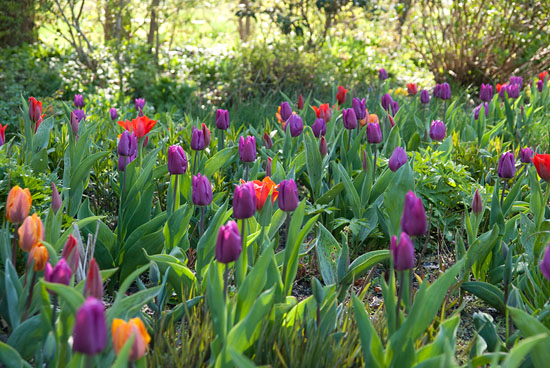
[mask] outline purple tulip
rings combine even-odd
[[[509,98],[518,98],[520,94],[520,85],[518,84],[509,84],[506,89],[506,91],[508,95]]]
[[[394,117],[397,113],[399,109],[399,105],[397,101],[392,101],[390,104],[391,112]]]
[[[519,90],[521,90],[523,87],[523,80],[521,76],[511,76],[510,79],[510,85],[514,85],[514,84],[519,86]]]
[[[421,199],[417,197],[411,190],[406,194],[405,199],[403,213],[401,220],[401,229],[410,236],[420,236],[426,233],[427,226],[426,213]]]
[[[84,111],[79,109],[76,109],[71,112],[70,121],[72,131],[75,136],[78,134],[79,128],[79,123],[86,118]]]
[[[169,147],[167,161],[168,170],[171,175],[177,175],[184,174],[187,169],[188,163],[186,155],[182,147],[178,145],[173,145]]]
[[[144,98],[136,98],[135,101],[135,109],[140,113],[142,113],[146,102]]]
[[[366,108],[366,103],[365,98],[361,99],[354,97],[352,100],[352,107],[358,120],[362,120],[366,118],[367,113]]]
[[[209,205],[212,201],[213,197],[212,188],[210,183],[207,177],[202,175],[200,173],[196,176],[193,176],[192,181],[192,199],[193,203],[197,206],[205,206]]]
[[[137,138],[134,133],[129,133],[128,131],[124,131],[121,135],[119,141],[117,149],[117,153],[122,156],[130,156],[134,155],[137,151]]]
[[[428,104],[430,101],[430,96],[428,91],[424,89],[422,89],[420,93],[420,100],[422,104]]]
[[[318,138],[325,135],[327,129],[325,121],[321,118],[317,118],[311,128],[316,138]]]
[[[544,84],[543,80],[538,80],[537,83],[537,88],[540,93],[542,93],[544,85]]]
[[[51,204],[52,210],[56,213],[58,212],[62,205],[62,201],[61,200],[60,195],[56,187],[55,183],[51,182],[52,194],[52,200]]]
[[[228,110],[218,109],[216,112],[216,127],[221,130],[227,130],[229,127],[229,115]]]
[[[252,182],[246,182],[236,187],[234,192],[233,203],[233,216],[237,219],[245,219],[249,218],[253,216],[256,210],[256,197],[254,185]]]
[[[433,91],[433,97],[436,98],[440,98],[441,90],[441,85],[436,83],[436,84]]]
[[[542,260],[540,264],[540,269],[544,277],[549,281],[550,281],[550,246],[547,246]]]
[[[266,132],[265,131],[263,138],[264,146],[269,149],[271,149],[273,145],[273,143],[272,139],[268,133]]]
[[[215,255],[218,262],[225,264],[235,261],[239,258],[242,250],[242,239],[240,235],[238,227],[235,221],[230,221],[225,225],[221,226],[218,235],[215,250]]]
[[[522,163],[526,163],[527,164],[532,162],[533,155],[533,151],[531,148],[528,147],[520,149],[520,159]]]
[[[515,158],[513,152],[506,152],[502,154],[502,155],[499,161],[497,170],[499,178],[508,179],[515,177]]]
[[[272,173],[272,158],[270,157],[267,158],[266,167],[266,176],[271,177]]]
[[[72,273],[71,269],[64,258],[61,258],[53,268],[48,262],[46,265],[44,277],[46,282],[57,283],[67,285],[69,285],[70,280]]]
[[[256,153],[257,155],[256,149],[255,136],[248,136],[245,138],[241,136],[239,140],[239,148],[238,148],[240,160],[243,162],[254,162],[256,158]]]
[[[355,129],[357,126],[357,120],[356,115],[353,109],[349,108],[351,109],[343,109],[342,114],[342,121],[345,128],[349,130]]]
[[[441,141],[445,138],[446,132],[446,128],[445,124],[441,121],[439,120],[435,120],[431,123],[429,135],[431,139],[435,141]]]
[[[292,115],[292,111],[291,107],[289,103],[285,101],[286,102],[281,103],[280,108],[280,115],[282,120],[286,122],[290,117]]]
[[[488,102],[484,102],[476,107],[474,110],[474,116],[475,120],[478,120],[481,109],[482,108],[484,109],[485,115],[487,118],[489,111],[489,106]]]
[[[109,111],[111,119],[114,121],[115,120],[118,118],[118,113],[116,108],[112,107]]]
[[[392,237],[390,245],[390,250],[393,256],[394,263],[395,269],[399,271],[408,270],[414,268],[415,260],[415,255],[414,246],[408,234],[402,231],[399,242],[398,244],[396,235]]]
[[[93,355],[97,354],[103,350],[107,343],[107,330],[106,321],[103,303],[94,297],[89,297],[77,311],[73,333],[73,351],[88,355]]]
[[[393,99],[390,94],[387,93],[383,95],[381,99],[381,104],[384,109],[384,110],[388,111],[393,101]]]
[[[288,180],[284,180],[280,182],[278,190],[278,195],[277,200],[279,208],[285,212],[289,212],[293,211],[297,208],[299,200],[298,196],[298,192],[296,184],[292,178]]]
[[[203,130],[197,129],[194,125],[192,129],[191,144],[191,148],[196,151],[203,150],[204,150],[206,146],[204,133]]]
[[[129,156],[119,156],[118,161],[118,170],[121,171],[125,171],[127,165],[134,161],[136,159],[137,155],[135,152],[133,155]]]
[[[481,86],[480,95],[480,99],[483,101],[488,102],[492,100],[493,96],[493,90],[492,85],[488,84],[482,84]]]
[[[75,107],[80,109],[80,108],[84,107],[84,102],[83,95],[79,94],[75,94],[74,97],[74,105]]]
[[[380,81],[385,81],[388,77],[388,75],[385,69],[383,68],[381,68],[378,72],[378,76]]]
[[[389,169],[393,172],[395,172],[402,166],[407,162],[408,157],[406,152],[402,147],[398,146],[394,150],[388,162]]]
[[[483,206],[481,197],[478,189],[476,189],[472,202],[472,212],[478,215],[483,211]]]
[[[377,144],[381,142],[382,140],[382,135],[380,127],[381,126],[377,123],[368,123],[367,126],[367,141],[371,144]]]
[[[440,87],[439,95],[438,97],[443,100],[449,100],[451,97],[451,89],[449,84],[445,82],[446,83],[441,84]]]
[[[303,122],[302,118],[298,115],[294,113],[292,113],[290,117],[288,119],[285,124],[285,132],[288,126],[289,127],[291,136],[293,137],[297,137],[302,133],[303,129]]]
[[[324,136],[321,136],[321,138],[319,148],[320,153],[322,158],[326,156],[328,153],[328,146]]]

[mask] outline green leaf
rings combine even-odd
[[[79,307],[83,304],[85,300],[82,294],[72,287],[63,284],[46,282],[47,281],[42,281],[46,288],[57,294],[59,298],[65,301],[70,308],[73,313],[76,313]]]
[[[333,163],[335,170],[333,171],[337,171],[344,185],[346,191],[346,195],[348,200],[346,205],[350,206],[353,212],[355,218],[362,218],[362,206],[360,198],[358,193],[354,186],[352,181],[344,167],[340,164]]]
[[[519,309],[508,307],[509,312],[512,318],[514,323],[519,329],[522,335],[526,338],[538,336],[542,334],[546,336],[546,337],[532,347],[530,354],[535,367],[545,367],[550,361],[550,330],[544,326],[541,322],[534,317]]]
[[[197,245],[196,273],[198,278],[202,279],[205,267],[205,266],[209,264],[214,257],[216,240],[220,228],[229,218],[232,211],[227,211],[228,202],[226,201],[217,211],[213,218],[210,219],[208,227],[205,232],[201,237]]]
[[[382,174],[379,175],[371,190],[369,198],[369,203],[372,203],[381,195],[387,190],[391,182],[395,177],[395,173],[388,169],[385,169]]]
[[[136,316],[140,311],[143,306],[159,294],[161,290],[161,286],[157,286],[143,290],[123,298],[118,298],[117,294],[117,299],[107,312],[107,319],[109,326],[114,318],[118,318],[127,319]]]
[[[232,361],[235,365],[238,368],[255,368],[256,366],[252,361],[242,354],[234,349],[230,348],[229,347],[229,352],[231,356]]]
[[[20,311],[18,307],[20,299],[20,296],[22,296],[22,288],[18,279],[16,271],[13,266],[10,259],[8,257],[5,261],[4,283],[5,293],[6,293],[4,297],[10,302],[7,303],[8,315],[11,329],[15,329],[19,325],[20,317]]]
[[[337,266],[336,261],[341,249],[339,243],[325,227],[319,222],[319,233],[315,245],[317,258],[321,275],[325,285],[335,284],[337,281]]]
[[[401,216],[403,211],[405,196],[409,191],[414,190],[414,177],[409,161],[396,172],[391,185],[384,193],[384,205],[389,216],[390,235],[397,235],[399,232],[401,220]]]
[[[319,151],[318,144],[311,129],[308,125],[303,132],[304,136],[304,141],[306,160],[306,166],[309,179],[312,188],[314,201],[319,196],[321,188],[322,180],[322,159]]]
[[[361,342],[363,357],[365,361],[365,367],[385,367],[384,360],[384,352],[382,343],[373,326],[363,304],[356,295],[352,294],[353,307]]]
[[[491,250],[494,246],[499,236],[499,229],[497,225],[494,225],[491,231],[483,234],[476,239],[470,246],[467,251],[466,256],[465,271],[469,272],[474,263],[477,262],[483,263],[483,262]]]
[[[378,250],[376,251],[372,251],[364,254],[355,259],[350,265],[347,271],[344,276],[340,281],[341,284],[346,284],[350,283],[360,277],[370,268],[375,265],[388,259],[390,254],[388,250]]]
[[[6,343],[17,350],[23,359],[31,359],[35,354],[37,350],[42,348],[42,346],[39,342],[43,341],[47,332],[44,328],[41,316],[40,315],[36,315],[22,322],[17,328],[13,330]]]
[[[117,353],[116,359],[114,363],[111,368],[128,368],[130,355],[133,345],[135,337],[135,335],[131,335],[118,354]]]
[[[12,368],[31,367],[27,362],[23,360],[17,350],[7,344],[0,342],[0,362],[7,368]]]
[[[186,235],[191,217],[192,216],[194,207],[190,205],[186,205],[177,209],[168,219],[164,227],[163,234],[165,239],[165,243],[166,251],[169,252],[175,247],[178,246],[182,238]],[[187,250],[186,248],[182,248],[183,252]]]
[[[234,146],[227,147],[219,151],[206,162],[204,170],[204,176],[211,177],[217,172],[224,167],[230,164],[236,157],[238,145],[232,145]]]
[[[523,361],[525,356],[538,344],[543,341],[548,339],[550,336],[547,334],[538,334],[525,339],[521,341],[511,349],[501,366],[503,368],[518,368]]]
[[[333,201],[334,199],[344,188],[345,187],[343,182],[340,182],[335,185],[329,190],[322,195],[316,202],[316,204],[322,205],[326,205]]]

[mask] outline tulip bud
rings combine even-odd
[[[51,206],[54,213],[58,212],[62,205],[62,201],[59,193],[54,182],[51,183],[52,193],[52,197]]]
[[[520,149],[520,159],[522,163],[526,163],[527,164],[532,162],[533,155],[533,151],[531,148],[528,147]]]
[[[111,119],[114,121],[117,120],[118,116],[118,113],[116,108],[112,107],[109,111]]]
[[[443,100],[449,100],[451,97],[451,89],[449,84],[445,82],[446,83],[441,84],[440,87],[439,92],[437,97]]]
[[[143,110],[146,103],[145,99],[143,98],[136,98],[135,101],[135,108],[142,117]]]
[[[89,269],[87,275],[84,288],[84,295],[88,297],[92,297],[96,298],[100,300],[103,298],[103,284],[99,268],[95,258],[92,258],[89,265]]]
[[[267,158],[266,169],[266,175],[267,177],[271,177],[272,173],[272,158],[270,157]]]
[[[489,110],[489,106],[487,102],[486,102],[477,106],[474,110],[474,116],[475,120],[478,120],[479,118],[479,114],[482,107],[484,110],[485,115],[487,118]]]
[[[402,147],[398,146],[394,150],[388,162],[389,169],[393,172],[395,172],[402,166],[406,163],[408,158],[406,152]]]
[[[73,135],[77,136],[78,135],[79,127],[79,123],[86,118],[84,111],[79,109],[76,109],[71,112],[70,121],[71,127],[73,134]]]
[[[41,243],[36,243],[31,249],[28,255],[27,262],[27,267],[30,267],[31,263],[33,266],[33,270],[38,272],[43,271],[48,263],[49,258],[49,254],[47,248]]]
[[[523,80],[521,76],[511,76],[510,79],[510,85],[518,85],[520,90],[522,89],[523,85]]]
[[[29,117],[32,122],[35,123],[39,120],[42,114],[42,103],[41,101],[37,101],[34,97],[30,97],[29,100]]]
[[[238,148],[240,160],[243,162],[254,162],[256,158],[256,153],[257,155],[256,149],[255,136],[248,136],[245,138],[241,136],[239,140],[239,148]]]
[[[342,113],[343,115],[342,121],[345,128],[349,130],[354,130],[357,126],[357,118],[353,109],[343,109]]]
[[[137,318],[133,318],[127,322],[121,319],[115,318],[112,324],[112,338],[114,351],[118,355],[130,337],[135,336],[132,348],[129,357],[129,361],[134,361],[139,359],[145,355],[149,343],[151,339],[141,319]]]
[[[397,237],[395,236],[392,237],[390,245],[390,250],[393,256],[394,263],[395,269],[399,271],[408,270],[414,268],[415,261],[415,257],[414,246],[409,236],[406,232],[401,232],[399,243],[397,243]]]
[[[326,125],[325,121],[321,118],[317,118],[314,123],[311,127],[314,135],[317,138],[326,134]]]
[[[205,146],[205,147],[209,146],[211,139],[211,135],[210,131],[203,122],[202,126],[202,130],[204,138]]]
[[[362,168],[365,173],[367,170],[367,154],[366,150],[363,150],[362,161]]]
[[[384,68],[380,68],[378,72],[378,76],[380,81],[385,81],[388,77],[388,75],[385,69]]]
[[[286,122],[285,125],[285,132],[288,126],[289,127],[291,136],[293,137],[297,137],[302,133],[303,129],[303,122],[302,118],[298,115],[294,113],[293,113]]]
[[[6,217],[9,222],[16,224],[22,223],[28,215],[31,206],[32,200],[30,192],[28,188],[23,189],[18,186],[14,186],[10,191],[8,195],[6,209]]]
[[[327,102],[326,104],[322,104],[318,107],[314,106],[312,107],[316,113],[317,118],[322,118],[325,122],[326,123],[330,122],[332,115],[332,110]]]
[[[532,161],[534,164],[536,168],[538,175],[544,180],[548,182],[550,182],[550,155],[548,154],[537,154],[533,157]]]
[[[53,268],[49,263],[46,265],[44,277],[46,282],[57,283],[67,285],[69,285],[71,276],[72,275],[71,270],[64,258],[61,258]]]
[[[286,212],[290,212],[295,210],[298,205],[299,200],[298,196],[298,192],[296,184],[292,178],[288,180],[283,180],[279,185],[278,191],[279,191],[277,200],[280,209]]]
[[[236,187],[234,192],[233,203],[233,216],[237,219],[245,219],[249,218],[253,216],[256,210],[256,204],[257,200],[254,186],[252,182],[246,182]]]
[[[134,155],[137,151],[137,138],[134,133],[129,133],[128,131],[124,131],[121,135],[119,141],[117,149],[117,153],[122,156],[130,156]]]
[[[292,111],[291,107],[289,103],[285,101],[286,102],[281,103],[280,108],[280,115],[282,120],[286,122],[290,117],[292,115]]]
[[[500,178],[507,179],[513,178],[515,175],[515,160],[514,156],[512,152],[505,152],[500,158],[497,171]]]
[[[540,264],[540,269],[544,277],[549,281],[550,281],[550,246],[547,246],[546,250],[545,250],[543,258]]]
[[[479,215],[483,210],[483,206],[481,197],[478,189],[476,189],[472,202],[472,212],[477,215]]]
[[[300,94],[298,98],[297,104],[297,108],[298,110],[302,110],[304,106],[304,102],[302,94]]]
[[[446,128],[445,124],[441,121],[439,120],[435,120],[431,123],[429,135],[431,139],[435,141],[441,141],[445,138],[446,132]]]
[[[406,85],[409,96],[415,96],[418,92],[418,85],[415,83],[407,83]]]
[[[537,88],[540,93],[542,93],[544,85],[544,84],[543,80],[538,80],[537,83]]]
[[[195,205],[200,206],[206,206],[211,203],[213,198],[212,189],[211,185],[207,177],[200,174],[200,173],[196,176],[193,176],[192,181],[192,200]]]
[[[21,249],[25,252],[29,252],[33,246],[40,242],[44,239],[44,230],[42,222],[35,212],[32,216],[28,216],[18,230],[19,240],[19,245]]]
[[[167,162],[168,170],[171,175],[177,175],[184,174],[187,169],[188,163],[186,155],[182,147],[178,145],[171,145],[168,151]]]
[[[383,95],[381,99],[381,104],[384,109],[384,110],[388,111],[391,106],[391,104],[393,101],[393,99],[390,94],[387,93]]]
[[[271,149],[273,145],[273,142],[270,136],[267,132],[265,132],[263,138],[264,145],[267,149]]]
[[[380,129],[380,125],[376,123],[369,123],[367,126],[367,141],[371,144],[377,144],[381,142],[382,140],[382,134]]]
[[[107,341],[107,328],[103,302],[93,297],[89,297],[77,311],[73,333],[73,351],[92,356],[99,353],[105,348]]]
[[[430,96],[428,91],[424,89],[420,91],[420,102],[423,104],[428,104],[430,101]]]
[[[0,147],[4,145],[5,143],[5,131],[8,125],[2,126],[0,123]]]
[[[360,99],[356,97],[355,96],[352,100],[352,107],[358,120],[362,120],[366,118],[367,114],[366,106],[365,103],[366,103],[364,98]]]
[[[493,90],[492,85],[488,84],[483,84],[481,85],[480,98],[481,100],[487,102],[491,101],[493,97]]]
[[[319,150],[322,158],[328,154],[328,146],[324,136],[322,136],[320,142]]]
[[[520,93],[520,85],[518,84],[510,84],[507,89],[506,91],[508,95],[509,98],[518,98]]]
[[[75,94],[74,97],[74,105],[75,107],[80,109],[80,108],[84,107],[84,102],[83,95],[79,94]]]
[[[204,134],[203,130],[196,129],[193,125],[192,131],[191,144],[191,148],[196,151],[198,150],[202,150],[206,147]]]
[[[349,91],[342,86],[338,86],[336,97],[336,99],[339,105],[343,105],[345,103],[346,99],[347,91]]]
[[[229,127],[229,115],[228,110],[218,109],[216,112],[216,118],[215,123],[216,121],[216,127],[221,130],[227,130]]]
[[[65,259],[70,268],[72,273],[76,273],[78,269],[80,261],[80,254],[76,238],[71,234],[70,234],[64,246],[62,253],[62,258]]]
[[[399,105],[397,101],[392,101],[390,105],[391,110],[391,114],[394,116],[396,115],[399,109]]]
[[[215,255],[218,262],[226,264],[237,260],[239,257],[242,250],[242,239],[239,233],[238,227],[235,221],[229,221],[228,223],[220,228],[217,239],[215,251]]]
[[[401,229],[409,235],[412,236],[420,236],[426,233],[427,226],[426,213],[421,199],[417,197],[411,190],[406,194],[405,198],[403,214],[401,220]]]

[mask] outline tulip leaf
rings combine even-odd
[[[164,226],[163,232],[165,240],[165,248],[168,253],[175,247],[179,245],[181,240],[188,231],[189,223],[190,222],[194,207],[190,205],[186,205],[177,209],[168,219],[168,220]],[[182,251],[187,251],[187,247],[182,247]]]
[[[316,202],[316,204],[321,205],[326,205],[333,201],[336,196],[345,188],[345,186],[343,182],[341,182],[336,184],[321,196]]]
[[[376,181],[372,187],[369,197],[368,203],[373,203],[381,195],[387,190],[391,182],[395,177],[395,173],[390,170],[387,167],[383,172],[383,173],[379,175]]]
[[[223,271],[220,269],[224,266],[216,261],[212,261],[209,265],[207,269],[206,296],[206,300],[212,319],[213,329],[218,338],[222,341],[219,343],[223,343],[225,339],[227,326],[226,321],[227,317],[226,312],[226,306],[224,294],[224,281],[222,277]]]
[[[483,263],[485,259],[489,253],[494,247],[499,235],[499,229],[497,225],[494,225],[491,231],[485,233],[480,236],[469,246],[466,256],[465,271],[469,272],[472,267],[476,262]]]
[[[388,259],[390,254],[388,250],[380,250],[376,251],[372,251],[364,254],[355,259],[349,266],[347,271],[343,277],[340,281],[340,283],[345,284],[350,283],[360,277],[371,267]]]
[[[505,310],[504,297],[504,293],[497,287],[491,284],[485,282],[477,281],[473,281],[469,282],[464,282],[461,286],[461,288],[473,294],[501,312],[503,314]]]
[[[16,271],[12,264],[10,259],[8,257],[5,261],[5,272],[3,276],[4,278],[5,297],[10,301],[7,305],[10,326],[13,330],[19,325],[20,319],[20,311],[18,307],[19,302],[22,295],[22,288]]]
[[[209,226],[201,237],[197,245],[196,274],[198,279],[201,280],[204,272],[205,266],[209,264],[214,257],[216,241],[220,227],[229,219],[231,212],[227,210],[228,202],[226,201],[218,210],[214,216],[209,221]]]
[[[399,233],[401,218],[403,212],[405,196],[409,191],[414,190],[414,176],[409,162],[408,162],[400,168],[395,174],[394,178],[388,189],[384,193],[384,204],[389,217],[390,235],[396,235]]]
[[[36,132],[33,137],[33,150],[34,150],[33,154],[35,154],[41,150],[45,149],[48,147],[50,135],[50,131],[54,125],[54,121],[53,117],[48,117],[40,124]]]
[[[128,339],[121,350],[119,352],[116,357],[116,359],[113,364],[111,368],[127,368],[129,364],[129,360],[130,354],[134,344],[134,340],[136,336],[133,333]]]
[[[154,255],[160,253],[164,245],[164,237],[162,229],[159,229],[155,231],[147,229],[149,222],[136,230],[137,233],[142,227],[147,227],[143,231],[143,235],[131,242],[129,241],[125,243],[125,252],[123,256],[120,260],[120,281],[124,280],[129,274],[138,268],[138,267],[148,263],[143,251],[146,250],[148,254]],[[158,216],[162,218],[166,216]]]
[[[252,361],[242,354],[234,349],[230,348],[229,347],[229,352],[233,363],[234,363],[237,368],[255,368],[256,366]]]
[[[382,343],[373,325],[372,324],[363,304],[355,294],[352,298],[353,307],[361,342],[364,361],[366,367],[385,367],[384,360],[384,352]]]
[[[41,150],[33,154],[31,161],[31,165],[32,169],[36,172],[43,172],[47,171],[48,167],[48,154],[46,149],[41,149]]]
[[[18,351],[9,345],[2,342],[0,342],[0,362],[7,368],[13,368],[30,367],[32,366],[22,359]]]
[[[534,348],[542,342],[550,337],[548,334],[541,333],[530,337],[523,340],[519,342],[510,350],[501,366],[503,368],[516,368],[520,367],[526,355]]]
[[[278,232],[285,220],[287,215],[284,211],[283,211],[279,209],[278,210],[274,212],[273,217],[272,215],[271,220],[268,232],[268,238],[271,240]]]
[[[108,310],[106,315],[109,326],[114,318],[119,318],[126,319],[134,317],[138,314],[143,306],[159,294],[161,291],[162,286],[156,286],[154,287],[139,291],[129,296],[126,296],[122,298],[118,298]]]
[[[340,244],[326,228],[322,223],[319,223],[319,231],[315,245],[317,258],[321,275],[325,285],[335,284],[337,281],[337,268],[336,261],[341,249]]]
[[[73,313],[76,313],[79,307],[83,304],[85,300],[82,294],[72,287],[63,284],[50,282],[42,281],[47,289],[57,294],[59,298],[65,301],[70,308]]]
[[[313,200],[319,197],[322,181],[322,159],[319,150],[318,144],[314,136],[312,129],[308,125],[303,132],[304,136],[304,141],[306,160],[306,164],[308,176],[311,186],[312,190]]]
[[[344,184],[345,189],[347,198],[348,199],[347,203],[351,208],[353,212],[355,218],[362,218],[362,210],[361,201],[358,193],[354,186],[352,181],[347,172],[341,164],[335,164],[335,170],[333,170],[338,172],[341,179]]]
[[[7,341],[7,344],[14,348],[20,354],[23,359],[30,359],[34,356],[38,349],[42,349],[42,344],[37,344],[37,342],[43,341],[48,331],[44,328],[43,321],[40,315],[36,315],[27,319],[11,332]],[[1,357],[0,361],[4,360]],[[0,356],[4,356],[1,353]]]
[[[84,182],[86,177],[89,175],[91,167],[95,164],[95,162],[107,156],[110,153],[107,151],[101,151],[92,154],[88,156],[81,162],[79,162],[78,166],[74,172],[71,176],[71,179],[69,188],[75,188],[79,184]]]
[[[214,174],[231,163],[232,161],[236,159],[237,149],[238,151],[238,145],[227,147],[219,151],[205,162],[204,175],[211,178]]]
[[[183,264],[175,257],[171,255],[164,254],[150,255],[144,250],[146,257],[157,264],[161,273],[165,273],[169,267],[170,271],[168,275],[168,280],[180,298],[182,299],[187,295],[194,285],[196,281],[196,276],[188,267]]]
[[[534,367],[542,367],[547,366],[547,364],[550,360],[550,330],[543,325],[538,319],[519,309],[508,307],[509,312],[512,318],[514,323],[518,328],[523,336],[523,337],[527,338],[541,335],[542,334],[546,335],[546,337],[532,347],[530,354]]]

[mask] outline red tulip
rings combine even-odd
[[[157,121],[149,119],[147,116],[140,116],[132,120],[132,122],[128,121],[119,121],[118,124],[125,129],[130,132],[134,132],[134,133],[138,139],[145,137],[157,123]]]
[[[535,166],[539,176],[544,180],[546,181],[550,181],[550,154],[537,154],[533,157],[532,162],[533,162]]]
[[[336,99],[337,99],[339,105],[343,105],[345,103],[346,99],[346,95],[348,90],[341,86],[338,86],[338,90],[336,95]]]
[[[416,95],[418,92],[418,87],[416,83],[408,83],[406,84],[407,90],[409,95],[412,96]]]
[[[40,119],[42,111],[42,103],[41,101],[37,101],[34,97],[30,97],[29,100],[29,117],[32,122],[35,123]]]

